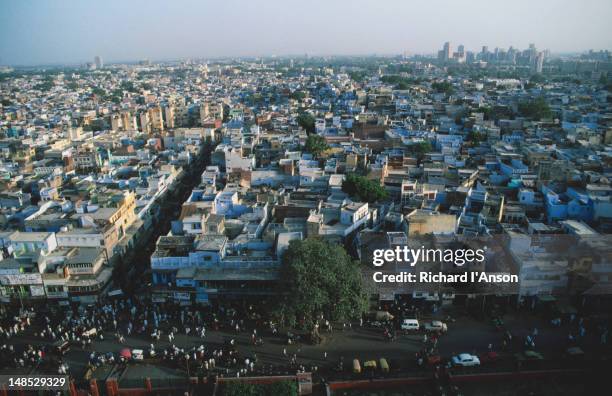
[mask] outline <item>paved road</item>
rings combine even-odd
[[[177,334],[173,344],[186,349],[204,344],[208,352],[219,348],[232,337],[236,340],[237,348],[242,356],[252,356],[256,353],[260,363],[278,366],[288,366],[290,357],[295,354],[300,364],[322,368],[331,368],[336,366],[342,356],[347,366],[355,357],[362,361],[384,357],[408,370],[417,370],[415,353],[423,348],[423,333],[411,334],[399,334],[395,342],[384,341],[380,328],[362,328],[355,324],[345,331],[322,332],[324,339],[320,345],[299,344],[295,345],[287,345],[285,337],[263,334],[264,346],[252,346],[250,331],[237,334],[208,330],[205,339],[191,335]],[[482,354],[487,351],[488,345],[492,343],[494,351],[501,349],[503,332],[497,330],[487,321],[480,321],[464,316],[448,324],[449,332],[440,338],[438,345],[440,355],[447,358],[453,354],[465,352]],[[504,315],[505,326],[517,337],[523,338],[537,327],[539,334],[536,339],[536,349],[549,358],[559,357],[566,348],[568,335],[572,326],[553,327],[537,316],[527,313]],[[128,336],[124,345],[118,343],[111,332],[105,332],[103,341],[97,340],[93,342],[92,347],[85,350],[79,347],[73,347],[66,357],[66,361],[75,375],[83,371],[89,355],[92,351],[117,353],[126,346],[148,350],[152,340],[147,336]],[[587,352],[598,348],[598,340],[595,334],[587,334],[580,344]],[[41,340],[33,337],[31,329],[11,341],[21,343],[42,344]],[[171,345],[164,335],[161,340],[153,343],[158,351]],[[442,317],[446,316],[446,312],[439,312],[438,316]],[[323,357],[327,351],[327,358]]]

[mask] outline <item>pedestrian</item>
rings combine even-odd
[[[324,355],[324,360],[327,360],[327,353],[325,350]]]

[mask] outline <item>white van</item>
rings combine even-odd
[[[403,319],[401,326],[400,326],[402,330],[419,330],[420,326],[418,320],[416,319]]]

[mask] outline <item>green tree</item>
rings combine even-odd
[[[306,93],[303,91],[295,91],[291,93],[290,97],[295,100],[297,100],[301,102],[306,96]]]
[[[290,396],[298,396],[298,389],[296,381],[279,381],[274,383],[267,385],[267,393],[264,393],[264,395],[269,395]]]
[[[66,84],[66,88],[71,91],[76,91],[79,87],[79,86],[78,82],[74,81],[71,81]]]
[[[394,84],[396,89],[404,90],[409,88],[412,85],[418,84],[420,81],[416,79],[404,77],[397,75],[386,75],[381,78],[382,82],[389,84]]]
[[[357,197],[361,201],[372,203],[388,198],[388,192],[376,181],[367,179],[366,177],[351,173],[346,175],[345,179],[342,184],[342,191],[353,197]]]
[[[228,382],[223,385],[222,392],[222,396],[265,396],[269,395],[288,396],[298,396],[298,391],[296,381],[279,381],[269,384],[252,384],[244,382]]]
[[[122,81],[120,85],[121,89],[130,92],[137,92],[137,90],[134,85],[132,81]]]
[[[33,88],[39,90],[43,92],[49,91],[50,89],[54,87],[54,84],[52,80],[46,80],[34,86]]]
[[[416,156],[418,160],[422,160],[425,156],[425,154],[430,152],[434,149],[433,148],[430,142],[426,141],[422,142],[420,142],[413,144],[408,147],[409,152],[410,152]]]
[[[487,137],[486,133],[483,133],[475,131],[470,131],[467,137],[467,141],[470,141],[477,145],[483,142],[487,141]]]
[[[436,82],[432,83],[432,89],[439,93],[444,93],[447,95],[451,95],[454,91],[454,90],[451,83],[444,81],[442,82]]]
[[[99,97],[103,97],[106,96],[106,92],[104,89],[97,87],[93,87],[91,91],[92,93],[93,94]]]
[[[350,78],[356,82],[360,83],[366,80],[366,72],[364,71],[353,71],[348,73]]]
[[[534,120],[540,120],[544,118],[549,118],[552,116],[552,112],[546,100],[542,96],[532,100],[520,102],[518,105],[518,111],[521,116],[533,119]]]
[[[359,262],[353,260],[340,245],[332,244],[324,240],[315,238],[309,238],[302,241],[291,241],[288,248],[283,256],[283,263],[281,269],[281,285],[282,296],[279,300],[276,313],[283,322],[295,327],[299,322],[307,328],[312,329],[319,315],[323,314],[328,319],[341,321],[359,318],[367,309],[368,297],[364,289]]]
[[[310,153],[316,158],[322,153],[328,149],[329,147],[325,140],[322,136],[313,134],[308,136],[305,145],[305,150]]]
[[[311,114],[307,113],[301,113],[297,118],[298,125],[305,129],[308,134],[314,133],[315,131],[315,119]]]
[[[256,390],[256,384],[251,384],[244,382],[229,382],[224,384],[223,391],[223,396],[256,396],[259,394]]]

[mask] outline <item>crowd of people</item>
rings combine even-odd
[[[183,307],[173,304],[152,305],[134,298],[118,298],[102,301],[95,305],[29,309],[4,308],[0,322],[0,339],[6,342],[0,349],[0,356],[6,367],[36,367],[47,357],[55,366],[55,371],[60,374],[66,373],[69,367],[64,361],[65,351],[60,349],[63,342],[88,352],[88,368],[94,369],[102,365],[120,363],[129,360],[120,353],[96,351],[92,344],[108,337],[129,348],[127,337],[138,338],[149,343],[143,358],[201,374],[244,376],[250,374],[286,374],[313,368],[302,365],[295,354],[290,358],[276,366],[261,364],[256,354],[241,354],[235,336],[249,334],[252,346],[263,346],[263,335],[283,339],[276,324],[262,319],[262,315],[252,306],[236,308],[232,307],[199,308]],[[207,329],[222,330],[235,338],[228,338],[222,345],[207,342]],[[37,346],[27,345],[23,351],[10,343],[12,338],[22,333]],[[176,338],[179,334],[199,339],[199,345],[191,347],[177,346]],[[289,334],[283,342],[300,343],[300,338]]]
[[[117,364],[131,359],[117,352],[101,352],[95,344],[106,340],[119,343],[129,350],[135,343],[147,345],[140,358],[182,369],[194,374],[232,376],[286,374],[307,371],[318,372],[322,366],[326,369],[335,369],[335,364],[329,361],[327,352],[323,346],[320,362],[301,354],[301,346],[311,334],[283,330],[258,308],[266,304],[252,305],[203,307],[181,306],[174,303],[154,304],[135,298],[123,297],[105,300],[93,305],[80,305],[60,307],[16,308],[2,307],[0,313],[0,360],[3,367],[30,368],[45,365],[52,372],[62,374],[70,371],[61,345],[68,345],[87,352],[87,365],[91,370],[106,364]],[[395,319],[381,324],[367,316],[354,322],[334,323],[321,316],[317,322],[317,343],[323,337],[332,337],[335,331],[351,331],[353,326],[380,333],[385,340],[393,341],[402,332],[399,328],[399,319],[408,315],[434,314],[440,307],[417,307],[407,302],[397,301],[378,307],[379,311],[391,313]],[[600,337],[602,345],[606,343],[608,331],[606,326],[595,327],[581,318],[571,316],[569,320],[570,342],[574,344],[584,337],[587,331],[596,332]],[[417,366],[427,367],[438,354],[438,334],[423,334],[422,346],[415,356]],[[509,331],[503,331],[500,344],[489,344],[488,350],[511,351],[516,340]],[[283,345],[282,353],[272,359],[270,354],[265,354],[264,337],[268,342]],[[540,332],[535,328],[524,337],[525,347],[534,348]],[[268,362],[274,361],[274,365],[266,364],[256,355],[260,349]],[[217,343],[209,340],[210,331],[217,333]],[[224,341],[218,342],[218,331],[223,333]],[[550,321],[554,328],[562,325],[556,321]],[[13,342],[18,336],[21,340],[18,346]],[[245,338],[250,348],[243,348]]]

